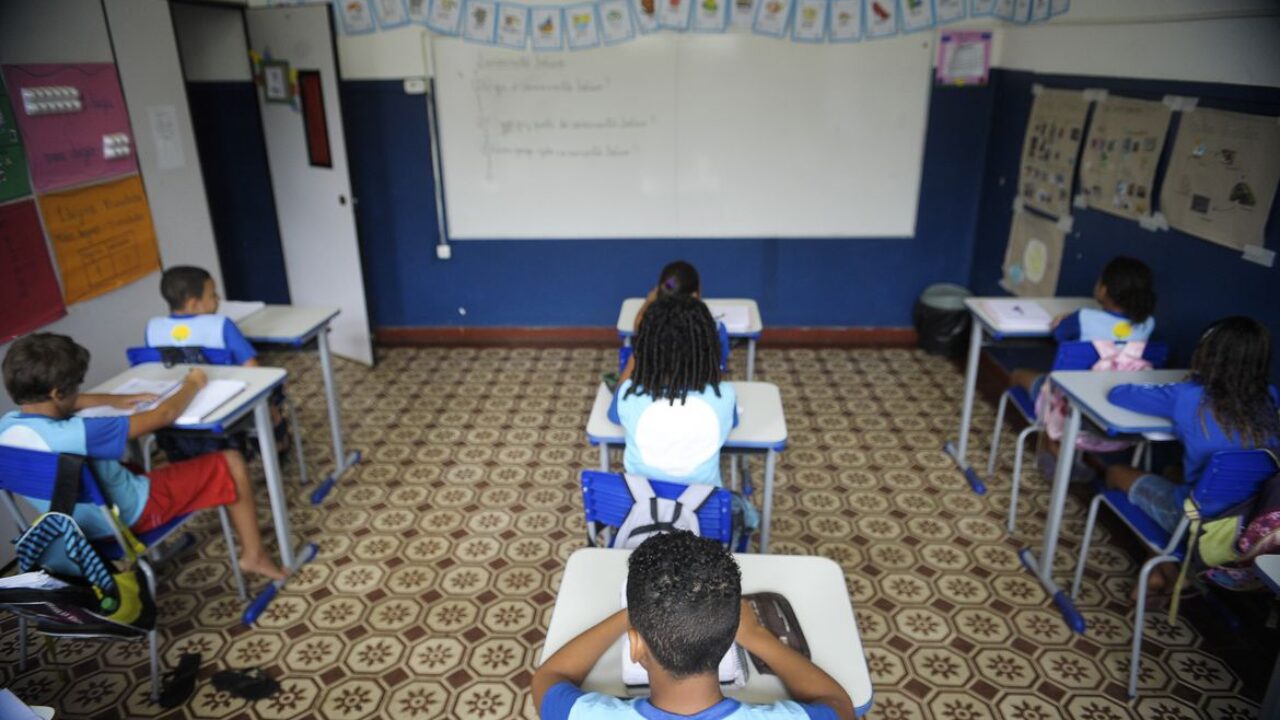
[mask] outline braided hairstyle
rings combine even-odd
[[[1245,444],[1258,448],[1280,442],[1280,417],[1269,393],[1268,373],[1271,361],[1270,337],[1266,328],[1250,317],[1232,316],[1214,323],[1203,334],[1193,353],[1191,361],[1191,379],[1205,387],[1200,413],[1201,428],[1207,433],[1205,413],[1209,411],[1228,437],[1238,438]]]
[[[710,385],[718,398],[720,379],[720,345],[715,323],[708,308],[702,301],[687,295],[670,294],[658,297],[648,308],[634,339],[634,353],[635,363],[630,386],[624,396],[649,394],[655,399],[669,399],[673,405],[677,399],[683,404],[689,391],[698,392]]]

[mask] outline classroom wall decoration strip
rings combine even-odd
[[[655,31],[717,33],[745,31],[803,43],[842,42],[880,38],[921,31],[974,16],[1021,24],[1043,22],[1069,11],[1070,0],[1044,0],[997,2],[986,0],[728,0],[652,0],[584,2],[529,6],[503,2],[499,9],[493,0],[333,0],[342,33],[349,35],[365,34],[417,23],[443,35],[464,36],[468,41],[517,50],[580,50],[625,42]],[[275,0],[275,5],[299,4],[302,0]],[[547,18],[564,18],[563,27]],[[534,21],[526,21],[532,8]],[[566,31],[568,42],[560,41]]]

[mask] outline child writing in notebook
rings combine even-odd
[[[176,266],[166,269],[161,278],[161,293],[170,308],[170,315],[154,317],[148,322],[145,333],[146,345],[151,348],[184,347],[201,349],[205,360],[211,364],[257,367],[257,352],[230,318],[217,314],[220,302],[215,282],[205,269],[192,266]],[[171,461],[229,448],[248,453],[250,449],[243,436],[215,438],[160,435],[157,440]],[[279,408],[284,398],[278,393],[271,402],[272,416],[278,449],[282,456],[288,449],[289,439],[286,425]]]
[[[1106,468],[1107,487],[1125,491],[1129,500],[1171,533],[1184,515],[1184,503],[1203,474],[1212,455],[1221,450],[1257,448],[1280,450],[1280,391],[1267,381],[1271,360],[1270,336],[1266,328],[1251,318],[1236,316],[1217,321],[1203,334],[1192,355],[1190,376],[1185,382],[1160,385],[1120,385],[1109,391],[1108,400],[1118,406],[1143,413],[1173,419],[1173,433],[1185,448],[1181,472],[1166,472],[1166,477],[1146,473],[1136,468],[1116,465]],[[1150,577],[1149,587],[1158,597],[1176,572],[1173,565],[1158,565]]]
[[[1124,359],[1115,357],[1126,344],[1136,354],[1134,362],[1141,363],[1141,350],[1154,331],[1155,321],[1152,315],[1156,301],[1152,273],[1145,264],[1134,258],[1117,256],[1106,264],[1095,284],[1093,295],[1101,309],[1085,308],[1054,319],[1052,326],[1053,338],[1059,343],[1082,341],[1095,343],[1100,349],[1100,359],[1105,351],[1111,355],[1113,364]],[[1010,377],[1014,385],[1024,388],[1036,403],[1037,418],[1047,427],[1047,433],[1041,435],[1040,451],[1037,461],[1042,473],[1049,477],[1056,462],[1065,404],[1053,396],[1045,386],[1047,374],[1032,370],[1015,369]],[[1088,449],[1112,450],[1117,448],[1100,442]],[[1121,366],[1115,369],[1136,369]]]
[[[649,537],[629,558],[626,590],[627,606],[567,643],[540,666],[532,679],[533,702],[543,720],[634,718],[687,718],[701,720],[853,720],[856,714],[848,694],[828,674],[762,627],[750,607],[741,601],[741,576],[733,556],[717,542],[681,530]],[[766,704],[748,704],[722,696],[717,671],[720,661],[734,641],[769,665],[793,699]],[[650,697],[623,699],[581,690],[580,686],[604,652],[625,632],[629,635],[632,660],[645,668],[650,680]]]
[[[2,369],[5,389],[20,409],[0,417],[0,445],[87,456],[104,493],[117,510],[120,520],[136,533],[155,529],[183,514],[225,504],[242,547],[238,565],[247,572],[279,580],[285,574],[271,561],[262,543],[244,456],[235,451],[215,452],[168,465],[139,476],[119,463],[127,441],[171,425],[206,383],[204,371],[191,369],[177,392],[150,410],[127,416],[78,418],[76,411],[105,404],[124,409],[157,398],[149,395],[125,396],[82,394],[79,390],[88,369],[89,352],[67,336],[40,332],[15,341],[4,358]],[[92,504],[77,504],[73,518],[90,538],[111,537],[112,529]],[[27,498],[41,512],[48,510],[49,502]]]

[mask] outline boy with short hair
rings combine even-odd
[[[758,623],[751,608],[742,601],[740,574],[732,555],[717,542],[682,530],[650,537],[630,555],[627,585],[627,606],[566,644],[538,668],[532,680],[533,700],[544,720],[587,718],[692,718],[706,720],[853,720],[856,714],[848,695],[830,676],[800,654],[785,645]],[[766,705],[749,705],[721,696],[717,667],[734,640],[769,665],[795,699]],[[582,691],[579,686],[597,661],[624,631],[629,634],[632,660],[643,666],[650,677],[651,697],[623,699]]]
[[[280,580],[285,575],[268,556],[262,542],[244,456],[235,451],[211,453],[156,469],[145,475],[135,474],[120,463],[127,441],[171,425],[208,380],[199,368],[190,369],[179,390],[151,410],[127,416],[84,418],[75,415],[76,410],[103,405],[125,408],[156,399],[153,395],[113,395],[83,394],[79,391],[88,367],[90,352],[65,335],[38,332],[13,342],[0,368],[7,393],[21,409],[0,416],[0,445],[88,456],[103,492],[117,509],[121,521],[137,533],[154,529],[180,515],[225,504],[242,547],[238,563],[244,571]],[[73,518],[90,538],[111,536],[111,528],[92,504],[77,504]],[[41,512],[48,510],[48,502],[27,498]]]

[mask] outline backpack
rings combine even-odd
[[[1263,586],[1253,568],[1254,559],[1259,555],[1280,553],[1280,472],[1266,482],[1256,499],[1226,511],[1226,516],[1204,525],[1198,544],[1200,562],[1204,567],[1200,577],[1228,590],[1247,591]]]
[[[718,488],[703,484],[690,484],[675,500],[657,497],[648,480],[642,477],[627,473],[624,478],[633,499],[633,503],[617,532],[612,546],[616,548],[636,548],[651,535],[678,530],[687,530],[700,536],[700,526],[696,513],[707,501]]]
[[[98,634],[127,635],[155,628],[155,608],[147,584],[137,568],[117,573],[93,546],[71,514],[75,506],[85,459],[75,455],[59,455],[56,481],[49,511],[39,516],[18,539],[15,546],[18,568],[36,584],[0,589],[0,607],[38,623],[44,629],[70,634]],[[126,542],[126,554],[132,561],[137,559],[138,540],[116,519]]]
[[[1119,344],[1104,340],[1096,340],[1091,342],[1099,358],[1092,367],[1092,371],[1145,370],[1151,369],[1151,363],[1142,358],[1147,344],[1141,341]],[[1041,387],[1040,393],[1035,400],[1035,415],[1044,425],[1048,436],[1055,441],[1061,440],[1069,411],[1065,395],[1051,387],[1051,383],[1045,381]],[[1131,447],[1132,441],[1106,438],[1083,428],[1079,432],[1076,444],[1078,448],[1094,452],[1112,452]]]

